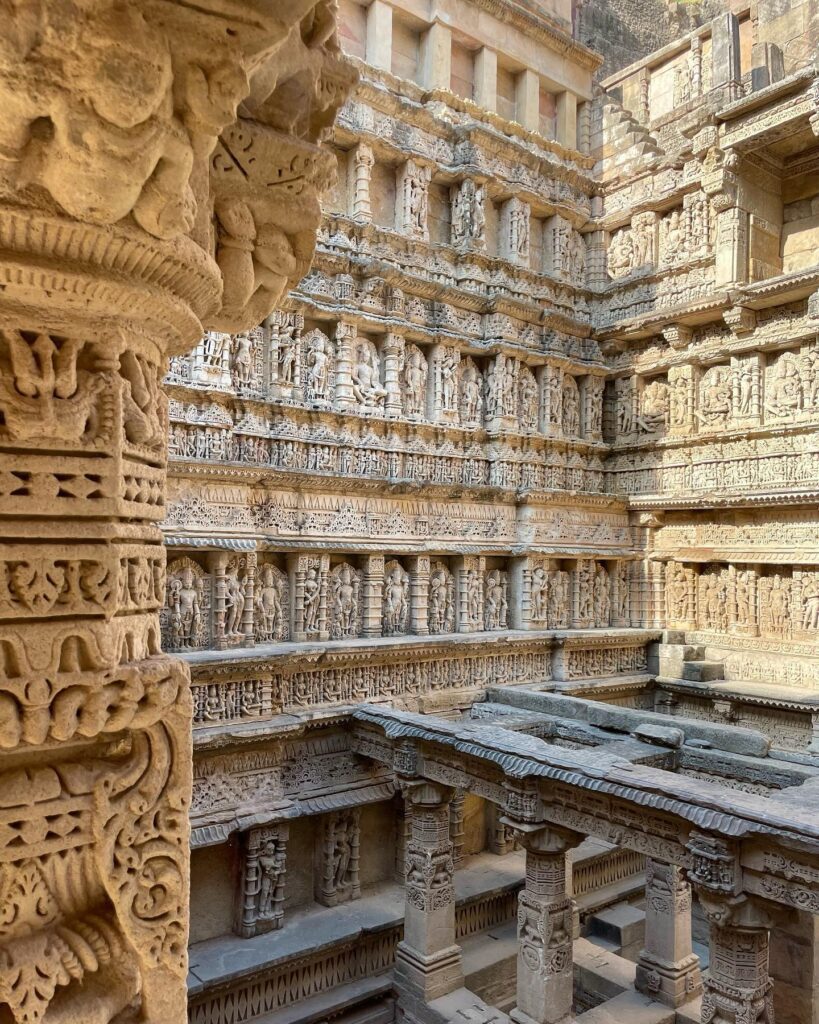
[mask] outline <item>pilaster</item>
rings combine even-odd
[[[669,1006],[677,1007],[697,997],[703,991],[698,958],[693,952],[691,934],[691,913],[692,901],[691,888],[681,868],[649,859],[646,866],[645,935],[645,946],[640,955],[636,970],[635,988]]]
[[[399,1002],[421,1000],[428,1002],[463,986],[461,951],[455,940],[455,905],[453,849],[450,834],[450,802],[453,790],[423,781],[410,781],[402,786],[412,810],[411,836],[407,846],[406,865],[404,939],[397,945],[395,979],[399,994]]]

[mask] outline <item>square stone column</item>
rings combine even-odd
[[[369,64],[375,67],[390,71],[392,54],[392,6],[384,0],[374,0],[367,9],[366,22],[366,59]]]
[[[533,69],[526,69],[517,76],[515,89],[516,111],[516,120],[525,128],[531,131],[537,131],[539,124],[539,106],[540,98],[539,77]]]
[[[355,325],[341,321],[337,325],[335,333],[336,351],[336,369],[334,394],[336,407],[341,410],[347,410],[353,408],[356,404],[353,392],[353,381],[352,377],[355,341],[357,336],[357,330]]]
[[[557,140],[565,147],[574,150],[578,148],[577,131],[577,98],[574,93],[566,91],[559,94],[557,98]]]
[[[428,1002],[462,987],[463,977],[460,948],[455,941],[455,906],[453,849],[450,834],[450,804],[454,790],[419,780],[402,784],[411,812],[411,832],[406,854],[404,939],[397,945],[395,978],[400,1003]]]
[[[668,1006],[677,1007],[701,994],[702,986],[698,957],[693,953],[691,931],[691,888],[681,868],[660,863],[649,859],[646,866],[645,943],[636,968],[635,988]]]
[[[428,28],[421,41],[420,54],[421,76],[423,84],[429,89],[450,89],[451,83],[451,53],[452,45],[450,29],[440,22],[436,21]]]
[[[476,52],[474,63],[474,99],[477,104],[487,110],[494,112],[497,108],[497,52],[485,46]]]
[[[567,852],[584,839],[580,833],[549,826],[523,825],[511,819],[503,819],[513,830],[526,851],[526,874],[524,887],[519,894],[517,982],[517,1002],[509,1017],[518,1024],[559,1024],[570,1019],[573,1001],[573,922],[574,904],[569,894],[571,887],[570,869],[567,865]]]

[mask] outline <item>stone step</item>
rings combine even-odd
[[[709,682],[724,679],[724,665],[720,662],[702,660],[704,661],[688,661],[683,663],[681,676],[684,680],[696,682]]]

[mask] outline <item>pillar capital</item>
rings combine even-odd
[[[511,829],[517,842],[530,852],[545,856],[557,856],[564,855],[584,841],[585,836],[573,830],[552,824],[525,822],[503,815],[500,822]]]

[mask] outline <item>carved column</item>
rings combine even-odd
[[[480,556],[464,556],[456,561],[457,621],[457,631],[464,633],[475,632],[483,629],[484,600],[484,581],[485,559]]]
[[[429,635],[429,601],[430,573],[431,565],[429,556],[423,555],[409,559],[410,587],[410,631],[417,635]]]
[[[244,635],[244,646],[255,646],[254,603],[257,566],[257,553],[253,551],[246,554],[245,601],[242,620],[242,631]]]
[[[401,417],[402,407],[402,400],[399,373],[403,369],[405,348],[403,336],[393,333],[388,333],[385,337],[383,346],[384,364],[384,386],[386,391],[385,410],[388,417]]]
[[[524,886],[519,895],[517,981],[517,1004],[510,1017],[519,1024],[557,1024],[570,1019],[573,999],[573,963],[572,946],[574,905],[569,893],[572,884],[567,876],[567,852],[583,840],[582,834],[556,827],[520,823],[512,819],[504,819],[511,827],[526,851],[526,873]]]
[[[693,953],[691,933],[691,888],[680,867],[660,863],[649,859],[646,867],[645,946],[640,955],[636,970],[635,988],[667,1005],[677,1007],[699,995],[702,989],[698,957]]]
[[[702,1020],[741,1024],[748,1022],[773,1024],[772,982],[769,975],[769,937],[770,921],[763,902],[742,893],[742,875],[738,846],[720,837],[692,832],[687,845],[692,858],[689,875],[710,925],[710,954],[708,971],[703,975]]]
[[[374,164],[374,156],[371,148],[366,142],[359,142],[357,146],[351,151],[349,165],[351,176],[352,191],[351,200],[351,216],[357,221],[368,224],[372,219],[370,186],[372,168]]]
[[[412,781],[402,785],[412,812],[412,832],[407,847],[406,861],[404,938],[397,946],[395,976],[400,1002],[418,1000],[427,1002],[462,987],[463,979],[460,948],[455,941],[455,904],[453,851],[450,836],[450,803],[453,793],[452,789],[423,781]]]
[[[225,626],[226,620],[227,587],[226,570],[229,554],[225,551],[211,552],[208,561],[208,565],[213,583],[213,625],[212,646],[217,650],[224,650],[227,646],[227,642]]]
[[[286,855],[289,830],[286,822],[250,830],[244,838],[242,849],[242,864],[236,916],[235,931],[239,936],[248,937],[281,928],[283,924],[286,868]]]
[[[365,555],[363,568],[362,621],[362,629],[361,636],[366,637],[378,637],[382,635],[382,614],[384,583],[384,555]]]
[[[356,404],[353,392],[353,382],[352,375],[354,354],[353,350],[357,332],[355,325],[341,321],[337,325],[335,333],[336,349],[336,369],[334,395],[336,407],[340,410],[347,410],[353,408]]]
[[[462,865],[464,858],[464,819],[465,791],[458,789],[455,793],[450,803],[450,837],[452,842],[453,862],[456,868]]]
[[[182,1024],[186,1017],[191,769],[191,701],[187,668],[160,650],[158,610],[166,601],[161,523],[164,513],[168,407],[160,385],[169,358],[190,351],[208,329],[224,336],[254,328],[308,268],[320,214],[318,195],[330,185],[331,158],[316,145],[353,81],[340,56],[329,9],[309,1],[255,5],[252,19],[219,3],[84,4],[54,3],[19,2],[4,8],[0,79],[3,159],[0,163],[0,524],[2,574],[13,590],[0,605],[0,745],[8,755],[0,785],[7,823],[0,841],[0,1016],[10,1022],[139,1020],[148,1024]],[[288,56],[286,88],[304,136],[284,135],[265,124],[265,112],[280,110],[278,55],[289,33],[311,19],[314,6],[323,25],[309,48]],[[268,176],[299,165],[298,196],[276,197]],[[239,104],[256,118],[234,125]],[[213,354],[221,373],[226,350]]]

